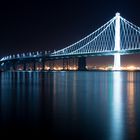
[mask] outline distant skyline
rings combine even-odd
[[[1,18],[0,27],[0,57],[11,54],[22,53],[27,52],[49,50],[57,50],[65,47],[79,40],[95,30],[101,26],[109,20],[114,16],[116,12],[120,12],[121,16],[125,18],[140,27],[140,23],[139,12],[140,14],[139,4],[138,0],[108,0],[104,1],[94,0],[69,0],[65,1],[63,0],[55,1],[50,0],[44,1],[29,1],[31,0],[25,1],[21,0],[16,2],[8,0],[8,1],[1,3],[0,10],[0,20]],[[139,64],[138,60],[140,59],[139,55],[133,57],[134,63]],[[92,62],[96,61],[100,62],[99,61],[103,62],[102,58],[97,58]],[[110,62],[112,58],[108,57],[106,61]],[[131,57],[128,57],[127,61],[131,61]]]

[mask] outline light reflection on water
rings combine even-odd
[[[41,130],[45,130],[46,136],[53,137],[57,136],[58,138],[71,139],[75,137],[85,139],[116,140],[131,139],[135,139],[139,137],[138,132],[140,128],[140,107],[140,73],[136,72],[47,72],[18,72],[14,73],[6,72],[0,74],[0,123],[1,128],[9,129],[14,127],[15,130],[26,128],[31,130],[35,129],[41,133]]]
[[[113,93],[112,108],[112,128],[111,126],[112,130],[112,135],[111,140],[122,140],[123,138],[123,124],[124,126],[123,117],[123,108],[122,104],[123,106],[122,93],[123,95],[122,90],[122,73],[118,71],[119,72],[114,72],[113,75],[113,91],[112,95]]]
[[[128,82],[127,87],[127,95],[128,101],[127,99],[128,104],[127,109],[128,114],[127,118],[129,126],[129,131],[131,138],[132,139],[136,139],[136,125],[135,110],[135,82],[136,78],[134,73],[132,71],[127,77]]]

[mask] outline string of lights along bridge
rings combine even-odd
[[[61,70],[86,70],[86,58],[89,56],[97,56],[110,55],[114,55],[114,65],[113,69],[116,70],[120,70],[121,66],[121,55],[139,53],[140,51],[140,27],[137,26],[120,16],[120,13],[116,13],[115,17],[114,17],[102,26],[95,31],[90,34],[77,42],[71,45],[57,51],[51,52],[47,51],[43,52],[34,52],[32,53],[12,55],[4,57],[0,60],[0,64],[1,70],[34,70],[56,70],[55,61],[59,61],[58,60],[62,61],[62,67],[58,69]],[[71,68],[70,65],[74,65]]]

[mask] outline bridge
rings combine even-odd
[[[74,65],[74,70],[78,69],[79,70],[86,70],[86,58],[90,56],[96,56],[113,55],[114,57],[114,70],[120,70],[121,64],[121,55],[140,53],[140,28],[127,20],[120,16],[120,13],[116,13],[115,17],[114,17],[98,29],[82,39],[71,45],[59,50],[52,52],[47,51],[43,52],[35,52],[31,53],[21,54],[12,55],[1,58],[0,63],[0,67],[2,71],[9,70],[15,71],[18,70],[55,70],[55,61],[61,60],[63,70],[71,70],[70,65]]]

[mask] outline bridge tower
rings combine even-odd
[[[114,51],[120,51],[121,47],[120,49],[120,13],[116,13],[116,19],[115,23],[116,21],[115,26],[115,46]],[[119,52],[115,54],[114,57],[114,68],[112,69],[116,70],[120,70],[121,62],[120,53]]]

